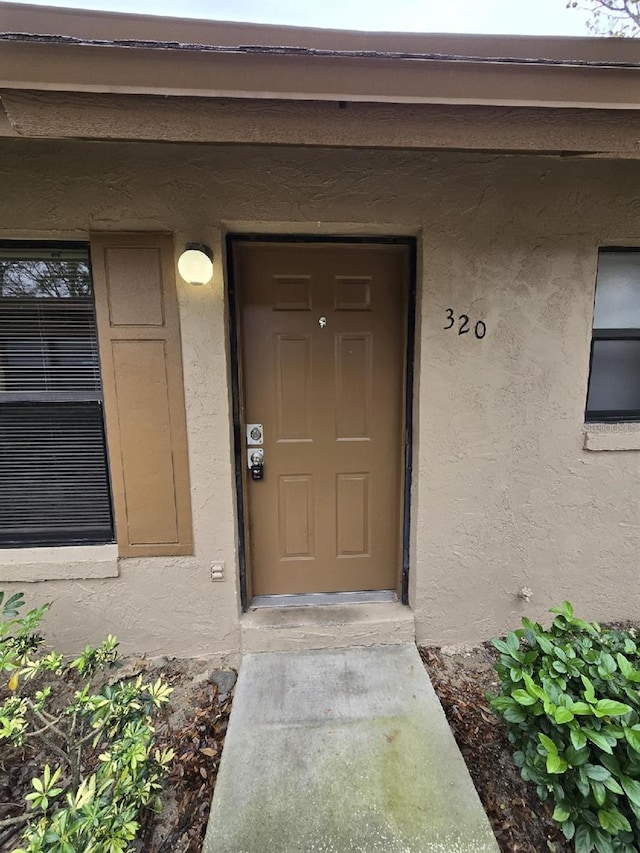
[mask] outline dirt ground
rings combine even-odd
[[[214,670],[210,663],[195,660],[123,658],[121,668],[115,671],[118,677],[132,677],[142,673],[145,679],[154,680],[160,676],[174,688],[169,704],[155,722],[160,747],[173,747],[176,757],[172,772],[163,794],[163,812],[158,815],[150,812],[143,815],[143,828],[136,846],[137,853],[200,853],[232,702],[233,671]],[[0,756],[0,821],[22,813],[25,794],[31,789],[30,781],[48,756],[38,749],[30,751],[13,749],[3,746]],[[22,825],[0,830],[0,851],[5,853],[18,847]]]
[[[232,702],[232,687],[236,673],[216,671],[207,662],[191,660],[126,658],[118,676],[142,674],[151,680],[161,675],[174,689],[170,703],[155,724],[160,745],[172,747],[176,754],[173,772],[165,788],[163,812],[159,815],[148,813],[143,816],[143,829],[136,847],[137,853],[200,853]],[[437,648],[422,648],[420,652],[497,837],[502,853],[571,853],[572,849],[550,818],[550,809],[540,803],[533,788],[522,781],[517,768],[513,765],[504,725],[489,709],[484,693],[498,688],[492,665],[496,655],[489,644],[470,651],[447,652]],[[0,758],[0,820],[20,813],[32,777],[45,756],[37,751],[29,752],[4,748]],[[0,851],[10,851],[18,846],[20,826],[0,833]]]
[[[511,753],[503,722],[492,713],[485,697],[486,692],[497,692],[498,682],[492,666],[497,653],[487,644],[472,650],[450,653],[434,647],[420,649],[421,655],[490,821],[502,853],[572,853],[573,847],[563,836],[551,818],[551,809],[538,799],[534,786],[524,782],[511,759]]]

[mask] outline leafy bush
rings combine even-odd
[[[55,756],[55,766],[44,764],[41,775],[32,779],[33,791],[26,796],[30,812],[0,821],[0,827],[29,822],[23,834],[23,846],[13,853],[122,853],[133,849],[132,844],[140,827],[139,814],[142,807],[159,809],[161,784],[173,757],[172,751],[156,749],[152,713],[167,702],[172,689],[160,680],[145,685],[141,679],[110,679],[100,687],[93,685],[94,675],[118,666],[117,641],[111,635],[98,647],[87,647],[76,659],[68,662],[57,652],[41,653],[43,638],[36,632],[50,605],[19,615],[24,603],[21,592],[6,600],[0,591],[0,671],[8,674],[9,695],[0,706],[0,741],[19,747],[38,741],[51,757]],[[78,689],[69,691],[69,683]]]
[[[550,611],[557,614],[549,630],[525,618],[522,628],[492,642],[501,655],[495,667],[501,683],[501,695],[488,697],[494,710],[505,719],[516,763],[524,780],[535,782],[540,799],[553,801],[553,819],[559,823],[566,838],[574,840],[576,853],[639,853],[640,843],[640,653],[634,630],[622,631],[609,630],[576,618],[570,603],[565,601],[561,607]]]

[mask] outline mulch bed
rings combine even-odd
[[[209,681],[198,689],[190,681],[182,666],[178,665],[171,670],[163,672],[163,677],[177,690],[182,686],[182,709],[164,718],[156,727],[160,748],[173,748],[175,755],[172,772],[166,784],[164,795],[163,812],[159,815],[146,813],[138,846],[139,853],[200,853],[206,830],[210,808],[232,704],[232,693],[221,693],[217,685]]]
[[[496,652],[487,644],[472,651],[452,654],[434,647],[420,649],[421,655],[490,821],[502,853],[572,853],[573,849],[552,821],[550,808],[539,801],[533,786],[523,782],[512,760],[504,724],[490,710],[484,693],[497,691],[498,683],[492,667]],[[152,663],[139,659],[134,662],[135,671],[142,669],[149,678],[161,676],[175,688],[171,701],[156,723],[160,747],[173,747],[176,756],[172,772],[165,789],[163,813],[143,815],[143,828],[136,846],[138,853],[200,853],[232,703],[232,692],[221,692],[203,662],[168,660]],[[24,795],[30,790],[30,780],[47,756],[40,750],[29,751],[4,749],[0,758],[0,819],[20,813]],[[19,827],[15,832],[0,834],[0,851],[10,851],[19,845]]]
[[[175,689],[170,701],[155,723],[160,748],[173,748],[176,757],[163,793],[163,810],[159,815],[149,811],[142,815],[142,830],[136,845],[137,853],[200,853],[206,828],[212,795],[231,709],[232,697],[229,673],[223,675],[228,685],[224,693],[210,677],[212,667],[201,661],[185,660],[150,661],[124,658],[123,665],[131,677],[142,671],[144,678],[155,679],[160,676]],[[45,762],[57,763],[55,756],[49,756],[41,748],[13,749],[4,744],[0,753],[0,820],[20,814],[24,811],[24,797],[31,789],[31,779]],[[5,853],[19,847],[23,825],[0,830],[0,852]]]
[[[490,709],[485,697],[486,691],[497,693],[498,681],[492,666],[497,653],[487,644],[472,651],[449,654],[436,647],[422,648],[420,653],[492,826],[502,853],[572,853],[573,847],[564,837],[551,818],[551,808],[538,799],[534,786],[523,781],[513,762],[504,724]]]

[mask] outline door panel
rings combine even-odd
[[[311,356],[311,339],[309,335],[294,336],[276,334],[274,339],[275,343],[275,356],[274,361],[276,385],[277,419],[275,440],[280,441],[290,441],[311,440],[312,405]]]
[[[335,336],[336,428],[336,437],[338,441],[352,439],[370,439],[370,417],[371,395],[373,382],[372,345],[370,332],[345,334],[338,332]]]
[[[247,423],[262,423],[264,428],[264,479],[253,481],[245,471],[248,548],[254,595],[386,589],[397,589],[401,558],[401,503],[403,470],[404,355],[408,283],[408,247],[400,245],[235,242],[233,250],[239,317],[243,434]]]
[[[301,559],[314,559],[314,514],[313,478],[308,475],[279,475],[278,515],[280,538],[278,555],[280,560]]]

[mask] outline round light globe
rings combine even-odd
[[[211,259],[202,250],[190,248],[185,250],[180,256],[178,260],[178,270],[181,277],[188,283],[194,285],[203,285],[209,282],[213,276],[213,264]]]

